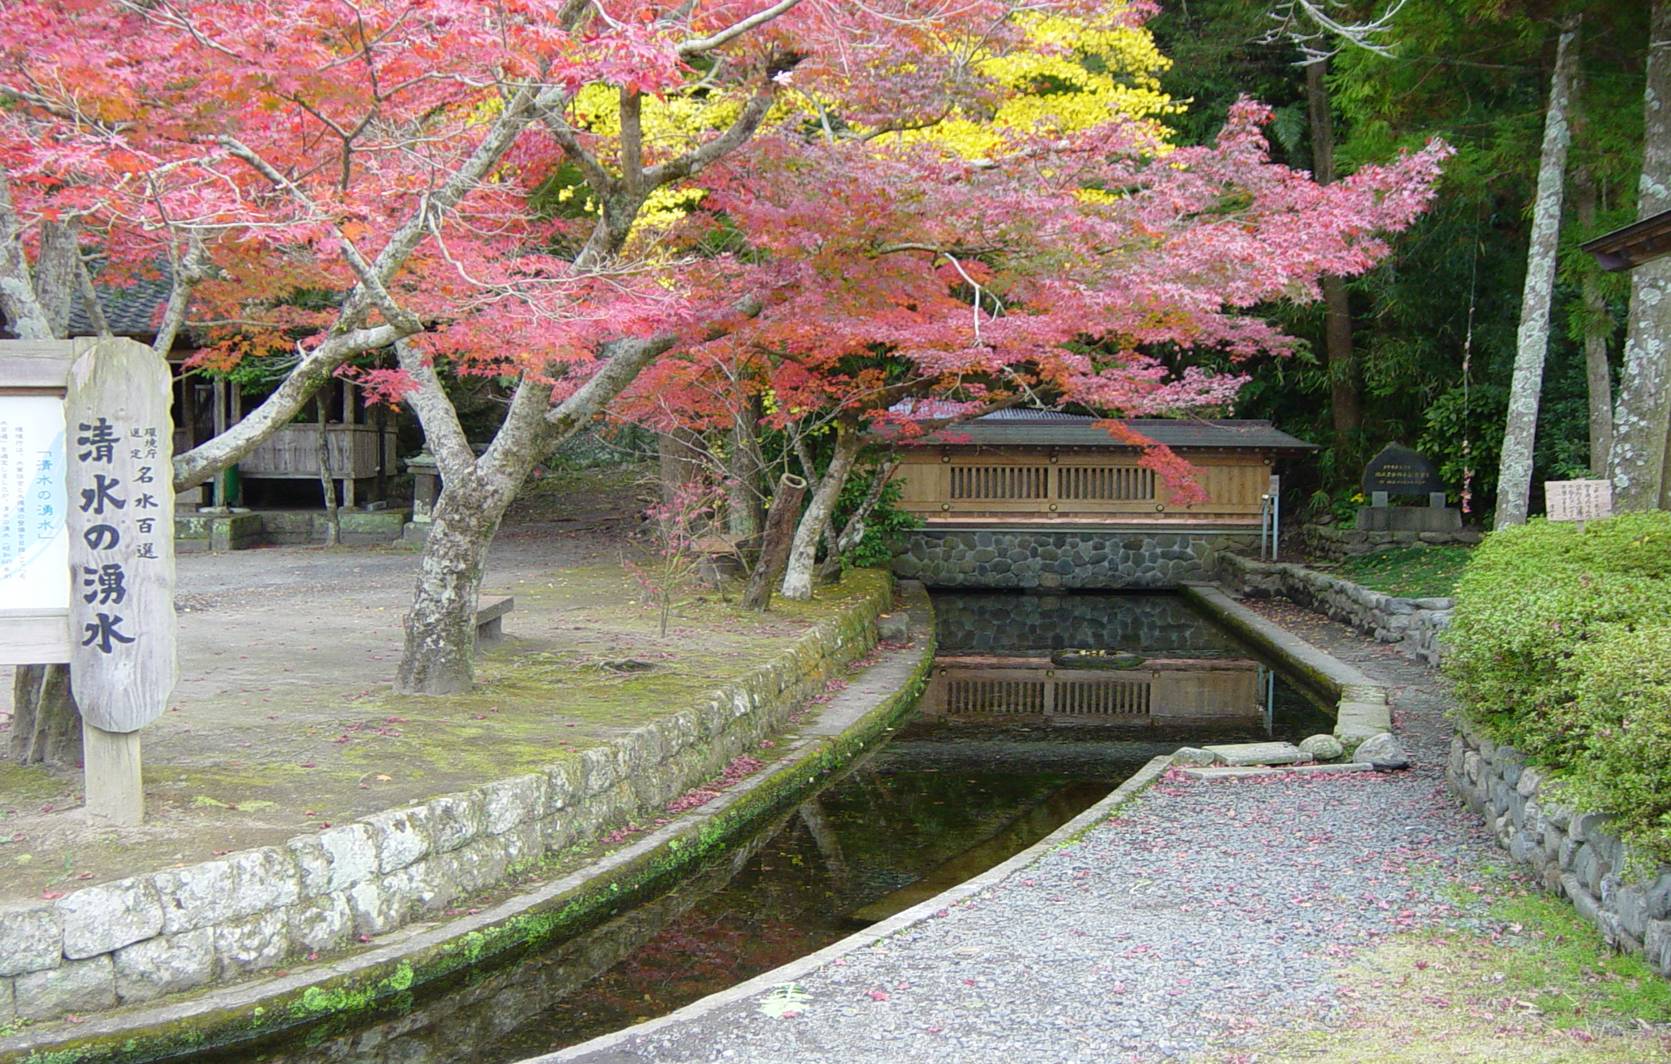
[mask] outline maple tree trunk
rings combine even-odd
[[[664,507],[670,507],[679,496],[683,488],[702,477],[708,452],[701,433],[685,428],[677,428],[670,432],[658,434],[658,469],[659,497]],[[677,522],[677,516],[669,513],[662,518],[665,533]]]
[[[1355,453],[1362,424],[1362,413],[1348,292],[1344,278],[1333,274],[1320,278],[1324,299],[1324,345],[1331,390],[1331,416],[1335,454],[1341,466]],[[1324,59],[1304,66],[1309,129],[1313,160],[1313,176],[1320,185],[1334,181],[1332,113],[1325,78],[1328,62]]]
[[[1550,314],[1556,271],[1567,152],[1570,139],[1568,113],[1576,60],[1577,15],[1563,23],[1557,45],[1540,158],[1517,343],[1499,471],[1495,528],[1524,523],[1527,518],[1540,394],[1548,345]]]
[[[1592,263],[1586,263],[1580,286],[1584,318],[1583,333],[1587,385],[1589,452],[1589,468],[1593,477],[1604,478],[1608,472],[1612,442],[1612,385],[1608,354],[1608,339],[1611,327],[1606,301]],[[1586,234],[1594,228],[1597,209],[1597,188],[1589,168],[1585,165],[1575,175],[1575,190],[1577,194],[1577,218]]]
[[[784,597],[796,600],[809,600],[812,596],[816,556],[819,543],[825,536],[843,485],[853,465],[862,441],[859,433],[844,422],[836,422],[837,436],[834,455],[796,529],[781,589]]]
[[[734,413],[729,459],[728,482],[727,530],[732,539],[741,544],[752,543],[760,534],[764,517],[760,488],[761,475],[764,465],[758,433],[761,410],[759,397],[750,397],[739,405]]]
[[[741,603],[747,609],[764,610],[769,607],[772,591],[787,564],[795,529],[795,522],[807,489],[806,479],[785,473],[780,479],[765,521],[759,557],[747,583]]]
[[[1631,273],[1631,292],[1611,463],[1615,506],[1622,511],[1671,507],[1671,484],[1667,480],[1667,450],[1671,424],[1671,290],[1671,256],[1637,266]],[[1671,0],[1656,0],[1653,6],[1644,105],[1643,159],[1638,189],[1638,219],[1644,219],[1671,208],[1671,79],[1671,50],[1662,43],[1671,38]]]
[[[13,692],[14,711],[9,734],[10,758],[19,765],[42,763],[74,765],[82,760],[82,730],[80,713],[70,690],[68,664],[18,666],[14,675]]]
[[[317,432],[317,459],[326,515],[325,546],[336,546],[340,539],[340,528],[335,489],[330,471],[328,420],[325,389],[321,389],[315,396]]]
[[[487,554],[506,504],[494,504],[493,493],[465,477],[463,483],[446,483],[436,504],[419,569],[412,606],[405,619],[405,643],[395,687],[400,693],[445,694],[467,691],[473,686],[476,643],[476,610]]]
[[[819,569],[820,578],[833,578],[840,574],[842,562],[842,555],[858,546],[866,533],[866,521],[881,499],[882,495],[898,464],[897,459],[889,459],[876,466],[864,497],[834,539],[830,554]]]

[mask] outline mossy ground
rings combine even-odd
[[[1209,1054],[1206,1059],[1218,1061],[1325,1061],[1347,1064],[1400,1061],[1476,1064],[1503,1061],[1573,1064],[1671,1061],[1671,985],[1637,957],[1613,953],[1596,930],[1561,899],[1515,886],[1506,876],[1494,875],[1486,886],[1498,899],[1450,929],[1399,935],[1361,956],[1339,978],[1348,1016],[1337,1026],[1295,1029],[1254,1048]]]
[[[1394,548],[1349,558],[1340,563],[1337,572],[1343,577],[1368,588],[1401,597],[1450,597],[1473,549],[1463,546],[1416,546]]]
[[[744,613],[731,594],[695,591],[679,595],[667,636],[658,634],[658,612],[620,562],[632,545],[638,489],[618,471],[588,470],[551,478],[534,491],[496,543],[483,593],[514,595],[517,608],[505,619],[506,640],[480,654],[474,691],[447,697],[398,697],[388,685],[400,652],[399,618],[409,598],[416,556],[392,549],[283,548],[181,558],[181,682],[169,711],[144,731],[146,825],[120,832],[88,824],[79,812],[81,781],[78,769],[0,768],[0,901],[37,898],[146,869],[197,861],[551,764],[638,725],[706,702],[709,693],[777,658],[814,623],[837,614],[882,577],[859,573],[807,603],[776,602],[768,615]]]

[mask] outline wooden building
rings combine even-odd
[[[1316,448],[1259,420],[1149,419],[1126,422],[1141,437],[1166,445],[1192,465],[1207,500],[1183,505],[1155,473],[1139,464],[1141,449],[1115,439],[1091,417],[1057,411],[1005,410],[948,429],[906,447],[897,471],[902,507],[924,521],[896,563],[896,572],[939,586],[1045,587],[1163,587],[1210,575],[1212,552],[1224,546],[1256,546],[1276,475],[1284,461],[1305,455]]]
[[[1208,500],[1179,506],[1156,474],[1138,464],[1139,449],[1115,440],[1090,417],[1054,411],[1006,410],[960,425],[905,450],[896,478],[902,483],[902,505],[930,525],[965,527],[1029,525],[1068,526],[1185,524],[1217,527],[1258,526],[1263,499],[1279,459],[1307,453],[1316,447],[1277,430],[1268,422],[1248,420],[1134,420],[1127,423],[1136,433],[1172,448],[1191,463]]]
[[[358,390],[351,382],[338,381],[326,391],[328,467],[343,507],[384,499],[388,479],[397,473],[395,427],[384,410],[369,410]],[[243,503],[239,486],[245,481],[296,481],[296,495],[319,499],[318,429],[310,402],[303,419],[282,427],[236,464],[235,472],[176,496],[178,509]],[[239,421],[251,401],[234,382],[189,371],[185,363],[196,353],[183,332],[168,357],[173,376],[174,452],[178,454],[211,439]],[[171,286],[166,277],[136,280],[120,287],[100,286],[97,291],[104,316],[113,334],[152,344]],[[70,317],[70,335],[92,335],[92,325],[78,302]]]

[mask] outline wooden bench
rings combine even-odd
[[[505,615],[514,610],[514,598],[510,596],[481,597],[476,614],[476,628],[478,645],[496,643],[503,638],[502,622]]]

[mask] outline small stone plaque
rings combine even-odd
[[[1603,479],[1583,479],[1585,480],[1545,481],[1547,518],[1552,521],[1582,522],[1607,518],[1613,516],[1611,483]]]
[[[1428,495],[1446,492],[1446,487],[1433,463],[1417,451],[1398,444],[1388,444],[1365,466],[1361,484],[1363,493],[1372,497],[1379,495]]]

